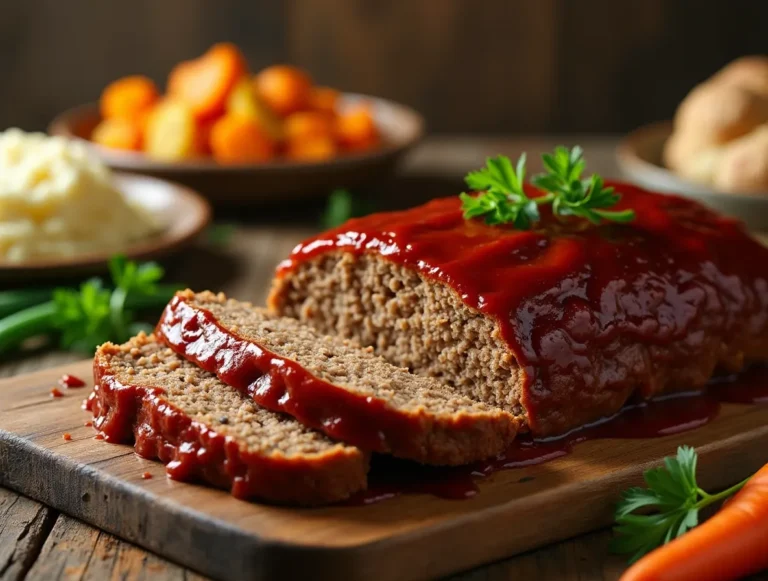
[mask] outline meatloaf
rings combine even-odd
[[[294,319],[277,317],[250,304],[227,299],[223,294],[183,292],[177,294],[166,309],[156,329],[157,336],[179,354],[210,372],[267,408],[291,414],[302,422],[335,438],[371,451],[383,452],[433,465],[464,464],[498,454],[506,448],[515,437],[518,422],[512,414],[462,395],[431,378],[417,376],[386,362],[368,349],[362,349],[340,339],[323,335]]]
[[[169,477],[180,480],[201,480],[218,487],[229,489],[239,498],[257,498],[274,502],[307,505],[321,504],[341,500],[366,487],[368,456],[357,448],[332,441],[321,433],[307,428],[292,418],[266,410],[220,381],[216,377],[179,357],[152,337],[141,334],[123,345],[104,344],[97,351],[94,362],[95,387],[88,404],[95,417],[94,425],[108,441],[119,443],[135,442],[136,453],[147,458],[157,458],[166,464]]]
[[[739,222],[719,215],[689,199],[648,192],[627,184],[612,183],[623,198],[614,209],[634,208],[636,218],[632,223],[594,225],[585,220],[557,218],[542,206],[542,219],[534,230],[517,230],[511,225],[493,226],[463,217],[459,197],[438,199],[417,208],[362,217],[302,242],[279,267],[268,304],[276,314],[297,318],[323,333],[334,334],[373,348],[388,361],[437,378],[469,396],[510,411],[536,436],[552,436],[617,412],[629,398],[650,398],[660,393],[701,388],[717,369],[738,370],[748,361],[768,358],[768,250],[749,237]],[[529,187],[530,196],[542,195]]]

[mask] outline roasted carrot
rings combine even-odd
[[[257,122],[247,117],[228,114],[217,121],[212,128],[210,143],[214,159],[223,164],[246,164],[267,161],[275,156],[275,144]]]
[[[327,135],[312,136],[314,137],[305,138],[287,142],[286,155],[289,159],[305,161],[322,161],[334,157],[338,151],[337,145],[332,137]]]
[[[285,119],[284,131],[286,140],[290,142],[296,142],[300,140],[320,137],[333,139],[334,133],[334,126],[333,119],[326,114],[321,112],[312,111],[296,112]]]
[[[734,497],[714,516],[704,523],[647,555],[631,567],[622,577],[621,581],[724,581],[740,578],[768,568],[768,464],[752,477]]]
[[[106,87],[102,93],[100,100],[100,110],[102,117],[107,119],[116,118],[126,118],[133,119],[155,104],[159,98],[159,94],[153,81],[146,77],[137,75],[123,78],[113,82]]]
[[[250,79],[242,78],[235,86],[229,96],[226,107],[227,113],[250,118],[257,122],[268,134],[273,140],[280,141],[283,136],[282,122],[258,95]]]
[[[109,148],[125,150],[140,150],[142,145],[142,131],[137,122],[130,119],[122,118],[106,118],[99,123],[92,133],[91,137],[92,141],[98,144]]]
[[[309,102],[309,108],[313,110],[325,113],[331,115],[335,115],[337,106],[339,99],[339,92],[333,88],[327,87],[313,87],[310,93]]]
[[[341,113],[336,120],[336,131],[337,139],[346,150],[353,151],[361,151],[373,148],[380,142],[379,132],[368,104],[359,105]]]
[[[196,157],[201,153],[198,149],[200,145],[199,128],[191,108],[184,103],[168,99],[157,106],[151,113],[147,122],[144,144],[144,151],[151,157],[168,161],[182,160]]]
[[[212,154],[211,143],[210,144],[212,129],[218,119],[210,119],[212,120],[198,121],[195,136],[195,153],[205,156],[209,156]]]
[[[197,119],[207,120],[223,113],[228,96],[235,85],[247,72],[245,59],[237,47],[230,43],[221,43],[213,46],[203,55],[197,59],[180,63],[171,72],[168,82],[168,92],[170,96],[186,103],[192,110]]]
[[[312,85],[311,79],[307,73],[295,67],[284,65],[276,65],[267,68],[258,73],[254,79],[254,85],[259,95],[275,113],[281,116],[285,116],[308,107]]]

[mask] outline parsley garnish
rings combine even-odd
[[[620,196],[612,187],[605,187],[603,179],[595,173],[585,180],[581,177],[586,167],[582,150],[578,145],[570,150],[564,147],[556,147],[554,154],[544,154],[542,158],[546,172],[532,178],[532,183],[546,194],[540,197],[528,198],[523,187],[525,172],[526,155],[522,153],[514,169],[509,158],[501,155],[487,160],[486,167],[467,175],[465,181],[470,188],[481,193],[475,196],[464,193],[460,194],[465,220],[482,216],[488,225],[512,223],[517,229],[528,229],[540,219],[538,205],[551,204],[553,213],[557,216],[578,216],[598,225],[601,221],[626,222],[632,221],[636,214],[631,210],[616,211],[606,210],[619,202]]]
[[[692,447],[683,446],[678,448],[677,456],[665,458],[663,467],[645,471],[644,478],[647,488],[634,487],[625,491],[617,507],[615,515],[617,524],[614,529],[618,536],[613,539],[611,548],[613,552],[631,555],[630,562],[634,562],[645,554],[683,534],[697,525],[699,512],[702,508],[733,495],[742,488],[746,480],[722,492],[712,495],[698,487],[696,479],[697,454]],[[636,514],[637,509],[656,509],[652,514]]]

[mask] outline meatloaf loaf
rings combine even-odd
[[[537,229],[520,231],[509,225],[493,226],[463,217],[459,197],[439,199],[410,210],[376,214],[353,220],[301,243],[279,267],[268,305],[277,314],[298,318],[319,330],[371,346],[388,361],[437,378],[471,396],[510,411],[536,436],[552,436],[617,412],[630,397],[649,398],[663,392],[701,388],[718,368],[738,371],[746,361],[768,357],[768,250],[747,235],[739,222],[720,216],[690,199],[651,193],[623,183],[612,183],[623,199],[614,209],[633,208],[637,217],[632,223],[593,225],[585,220],[556,218],[544,207]],[[529,196],[542,195],[529,187]]]
[[[510,444],[516,434],[517,422],[512,414],[462,395],[430,378],[413,375],[405,369],[393,366],[371,353],[337,338],[325,336],[294,319],[276,317],[265,310],[209,292],[199,293],[185,291],[177,294],[165,310],[156,329],[157,336],[179,354],[207,370],[267,408],[291,414],[302,422],[335,438],[371,451],[383,452],[429,464],[442,465],[464,464],[498,454]]]
[[[158,458],[167,465],[168,475],[177,480],[202,480],[218,487],[229,489],[239,498],[258,498],[274,502],[308,505],[327,503],[343,499],[366,487],[368,456],[357,448],[332,441],[322,434],[304,426],[292,418],[263,409],[212,375],[179,357],[151,337],[141,334],[123,345],[104,344],[97,351],[94,362],[95,387],[88,404],[96,419],[94,425],[107,440],[118,443],[135,441],[136,453],[148,459]]]

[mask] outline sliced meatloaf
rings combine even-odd
[[[196,294],[186,291],[177,294],[165,310],[156,330],[158,337],[178,353],[209,371],[269,409],[289,413],[307,425],[323,431],[330,436],[365,449],[436,465],[464,464],[498,454],[510,444],[516,433],[517,422],[512,414],[460,395],[431,378],[421,377],[387,363],[368,349],[361,349],[340,339],[323,335],[294,319],[273,316],[263,309],[207,292]]]
[[[376,214],[355,220],[301,243],[279,267],[268,303],[274,313],[299,319],[319,330],[371,347],[390,362],[436,378],[470,396],[512,412],[537,436],[552,436],[617,412],[630,397],[649,398],[664,392],[701,388],[718,368],[738,371],[748,360],[768,358],[768,250],[748,236],[739,222],[715,214],[693,200],[647,192],[627,184],[613,183],[623,197],[617,209],[632,208],[637,216],[632,223],[594,225],[582,219],[555,218],[544,206],[538,228],[524,231],[464,219],[459,198],[440,199],[407,211]]]
[[[357,448],[332,441],[321,433],[305,427],[291,417],[266,410],[207,372],[188,362],[150,336],[141,334],[124,345],[104,344],[97,351],[94,362],[95,387],[88,404],[95,417],[94,425],[108,441],[119,443],[135,442],[136,453],[147,458],[157,458],[166,464],[169,477],[180,480],[201,480],[221,488],[229,489],[239,498],[257,498],[278,503],[313,505],[337,501],[365,488],[368,463],[367,455]]]

